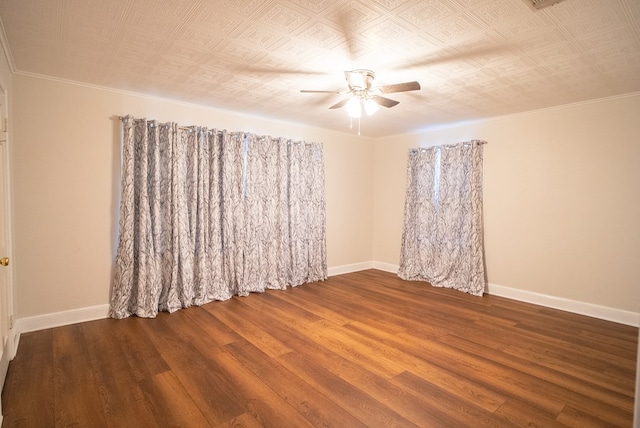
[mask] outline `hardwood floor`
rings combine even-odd
[[[172,426],[195,427],[293,427],[316,426],[355,427],[444,427],[519,426],[628,427],[632,424],[638,332],[636,328],[493,296],[477,297],[416,282],[406,282],[389,273],[371,270],[334,277],[283,291],[273,291],[195,307],[150,319],[102,320],[23,334],[16,357],[11,363],[2,396],[5,427],[167,427]]]

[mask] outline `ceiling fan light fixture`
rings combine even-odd
[[[352,96],[354,97],[350,98],[345,107],[349,116],[353,118],[360,118],[362,113],[362,108],[360,100],[360,98],[356,96]]]
[[[369,99],[364,100],[363,105],[364,103],[364,109],[367,115],[370,116],[377,112],[379,110],[379,106],[378,105],[373,98],[369,98]]]

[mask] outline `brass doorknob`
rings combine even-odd
[[[0,265],[5,266],[5,267],[9,265],[9,259],[8,257],[4,257],[0,259]]]

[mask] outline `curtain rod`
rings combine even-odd
[[[203,126],[192,125],[190,126],[182,126],[178,127],[181,129],[188,129],[192,128],[203,127]],[[488,144],[488,142],[483,140],[477,140],[473,139],[475,140],[471,140],[471,142],[476,142],[482,145]],[[460,143],[456,143],[444,145],[439,145],[445,147],[449,146],[453,146],[457,144],[466,143],[470,143],[468,142],[458,142]],[[126,116],[119,116],[119,115],[115,117],[119,119],[120,120],[122,120],[126,118]],[[420,147],[418,148],[412,148],[409,150],[415,150],[424,149],[428,147]],[[140,120],[142,119],[138,119],[134,118],[134,120]],[[156,122],[156,120],[152,120],[152,122]],[[223,132],[220,129],[219,133]],[[431,147],[436,147],[434,146],[428,146]]]
[[[266,135],[260,135],[254,134],[250,132],[244,131],[227,131],[226,129],[210,128],[206,126],[198,125],[193,125],[187,126],[179,125],[178,129],[184,130],[187,129],[192,131],[198,128],[205,128],[210,135],[215,130],[217,135],[221,135],[226,132],[229,135],[238,134],[242,134],[245,138],[249,136],[254,136],[257,138],[262,139],[267,138],[278,139],[286,141],[290,144],[292,142],[295,144],[306,143],[304,140],[298,141],[285,137],[274,137]],[[131,115],[123,116],[115,115],[110,118],[119,120],[121,121],[129,117],[136,121],[146,120],[148,122],[153,122],[155,123],[159,121],[154,119],[150,120],[143,118],[136,118]],[[165,124],[176,123],[174,122],[165,122]],[[310,143],[313,144],[319,144],[317,143]]]
[[[212,132],[215,128],[209,128],[205,126],[195,125],[190,125],[186,126],[182,125],[178,125],[178,129],[186,130],[184,129],[192,130],[196,128],[207,128],[208,132]],[[154,123],[158,122],[158,121],[154,119],[152,120],[148,120],[145,117],[144,119],[131,116],[134,120],[135,121],[147,120],[148,123],[149,122],[154,122]],[[118,115],[114,117],[120,120],[120,121],[124,120],[127,116],[121,116]],[[222,133],[224,131],[222,130],[217,130],[218,133]],[[165,122],[165,126],[167,124],[173,123],[175,122]],[[164,124],[159,124],[162,125]]]
[[[442,147],[447,148],[454,147],[461,144],[465,144],[476,143],[480,145],[484,145],[488,144],[488,142],[483,140],[474,139],[474,140],[459,142],[450,144],[432,145],[434,146],[418,147],[410,148],[409,151],[427,150],[428,149],[436,147]]]

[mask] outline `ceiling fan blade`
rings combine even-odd
[[[346,98],[328,108],[331,109],[335,109],[340,108],[347,104],[347,102],[352,98]]]
[[[394,100],[379,96],[375,96],[373,99],[376,103],[382,106],[389,108],[399,104],[399,102]]]
[[[357,40],[355,37],[355,20],[353,15],[353,11],[348,10],[344,10],[339,13],[338,18],[338,23],[342,32],[348,51],[348,55],[349,59],[354,60],[357,56],[359,50],[357,44]]]
[[[468,49],[463,46],[453,47],[452,49],[456,52],[445,55],[434,55],[421,60],[413,61],[403,65],[402,69],[422,67],[430,66],[457,61],[477,58],[503,52],[509,48],[509,46],[505,44],[497,44],[499,45],[488,46],[472,49]]]
[[[324,93],[337,94],[341,94],[341,92],[339,91],[320,90],[300,90],[301,93]]]
[[[290,75],[327,75],[330,73],[317,71],[300,70],[296,70],[279,68],[259,67],[247,66],[237,67],[237,71],[244,73],[255,74],[267,74]]]
[[[317,96],[311,98],[309,99],[313,101],[305,102],[305,105],[312,106],[324,106],[330,102],[334,98],[334,94],[332,93],[327,93],[325,94],[321,94]]]
[[[379,87],[382,93],[393,93],[410,91],[421,90],[420,82],[414,81],[412,82],[408,82],[396,84],[386,85]]]

